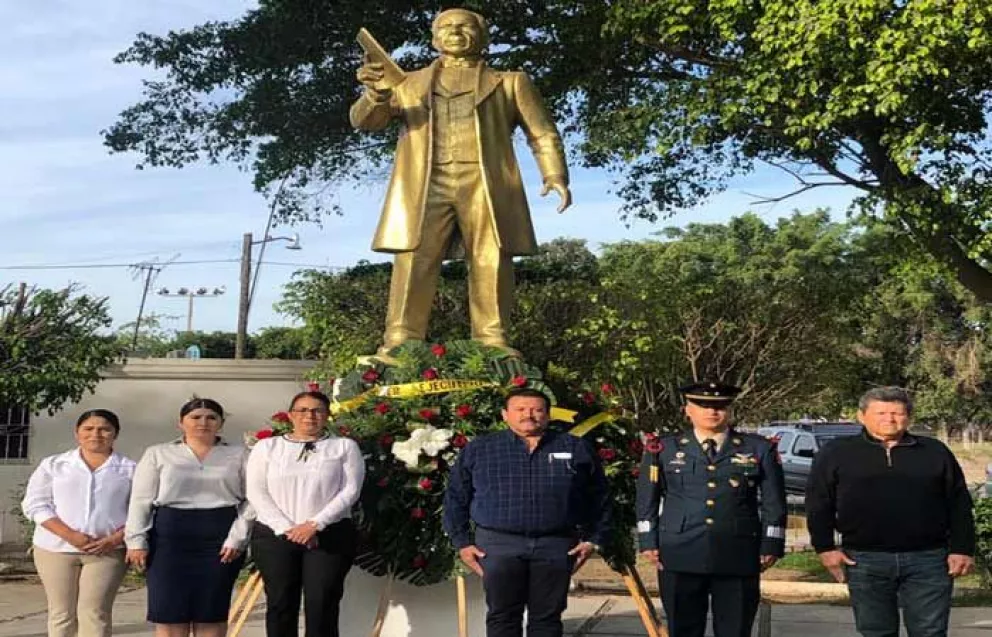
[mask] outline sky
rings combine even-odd
[[[154,290],[187,287],[225,288],[223,295],[195,300],[193,329],[235,331],[242,233],[262,237],[268,213],[267,201],[252,188],[251,175],[230,165],[136,170],[137,155],[110,155],[99,132],[112,124],[121,111],[141,99],[141,80],[151,78],[150,69],[113,64],[112,57],[129,46],[138,32],[162,34],[210,21],[238,18],[256,4],[248,0],[88,0],[41,0],[0,3],[0,20],[6,35],[0,39],[0,192],[0,288],[18,281],[49,289],[77,283],[85,293],[108,298],[115,327],[136,319],[144,282],[129,264],[173,261],[157,275],[144,312],[164,316],[164,328],[184,330],[188,320],[186,299],[157,295]],[[518,154],[539,242],[562,237],[583,238],[593,250],[606,243],[647,238],[664,227],[699,222],[721,222],[751,210],[769,222],[798,210],[829,207],[840,217],[854,193],[842,188],[819,189],[774,205],[756,205],[752,195],[773,196],[792,191],[795,185],[788,176],[771,167],[757,171],[700,207],[683,211],[655,225],[639,222],[627,228],[617,213],[621,203],[611,193],[611,177],[604,172],[572,168],[574,207],[558,216],[555,194],[540,199],[541,179],[527,151]],[[276,237],[299,233],[302,250],[285,251],[286,241],[268,244],[251,312],[249,331],[294,323],[272,309],[295,271],[307,267],[347,267],[362,259],[378,262],[389,258],[369,249],[386,185],[378,182],[360,190],[339,193],[345,216],[326,218],[322,225],[276,228]]]

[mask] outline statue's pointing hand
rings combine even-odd
[[[560,204],[557,209],[557,213],[561,213],[572,204],[572,195],[563,177],[559,176],[550,176],[545,180],[543,189],[540,194],[543,197],[553,190],[558,193],[561,200]]]

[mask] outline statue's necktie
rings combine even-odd
[[[715,461],[716,455],[716,440],[707,438],[702,443],[702,444],[708,460],[711,464]]]

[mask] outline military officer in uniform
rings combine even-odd
[[[730,406],[741,389],[718,382],[699,382],[680,388],[691,428],[683,433],[663,437],[646,445],[637,491],[638,534],[641,552],[658,565],[661,594],[671,637],[704,637],[708,608],[711,604],[715,637],[749,637],[760,599],[759,574],[783,555],[787,512],[782,470],[774,444],[760,436],[735,431],[730,424]]]

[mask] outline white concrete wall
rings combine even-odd
[[[79,414],[88,409],[105,408],[114,411],[121,418],[122,430],[116,449],[137,461],[147,446],[172,439],[177,435],[178,409],[194,395],[212,398],[221,403],[228,415],[223,434],[229,439],[241,441],[245,432],[264,428],[271,414],[286,408],[289,398],[305,388],[304,375],[314,363],[307,361],[237,360],[208,359],[136,359],[106,371],[104,380],[78,404],[68,406],[55,416],[39,415],[32,419],[28,462],[21,464],[0,464],[0,543],[20,542],[20,530],[11,511],[17,504],[11,492],[28,479],[32,470],[42,458],[72,448],[74,423]]]

